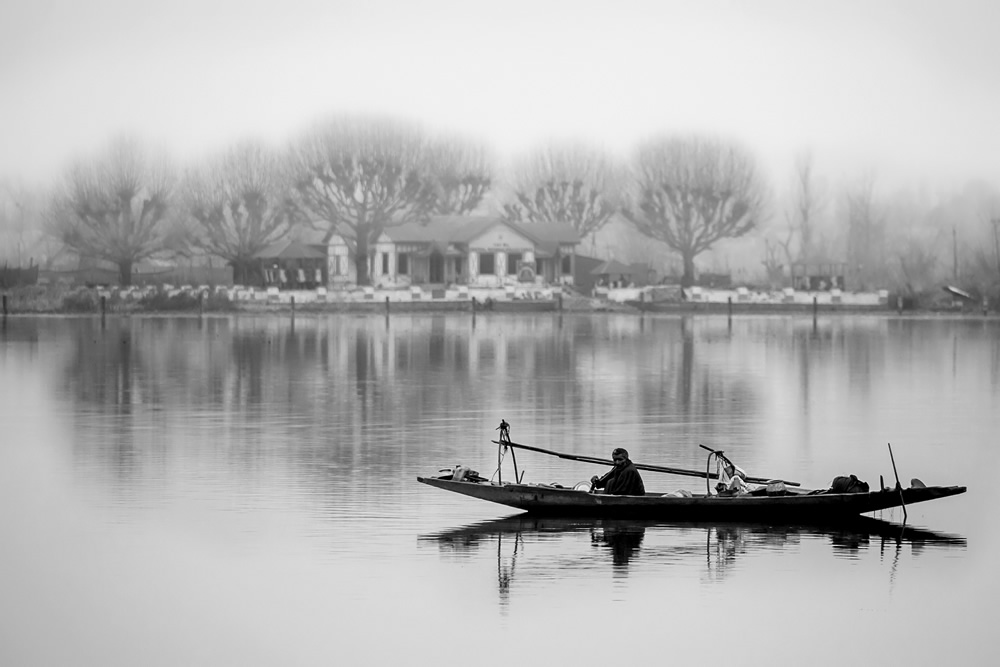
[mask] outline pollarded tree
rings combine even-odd
[[[202,169],[193,173],[186,179],[184,191],[184,208],[197,225],[194,234],[197,243],[208,252],[224,259],[233,267],[236,284],[248,284],[253,276],[255,264],[254,255],[287,234],[291,226],[292,206],[290,199],[290,182],[283,164],[274,153],[257,143],[245,142],[234,147]]]
[[[635,159],[633,179],[635,188],[632,200],[623,212],[642,234],[665,243],[680,254],[683,262],[683,285],[693,284],[695,271],[694,259],[722,239],[739,237],[750,231],[760,222],[764,212],[765,189],[759,177],[754,158],[739,147],[708,139],[695,137],[682,139],[675,138],[655,141],[641,147]]]
[[[616,204],[617,191],[614,165],[610,159],[601,152],[580,145],[546,146],[513,165],[512,189],[515,202],[504,205],[504,218],[516,222],[559,222],[571,224],[583,238],[602,228],[618,208]]]
[[[334,121],[307,136],[292,154],[295,173],[294,187],[299,214],[311,224],[322,226],[330,235],[346,227],[354,238],[345,238],[353,247],[359,284],[369,284],[368,260],[369,248],[385,228],[411,221],[425,221],[433,214],[473,210],[480,200],[484,191],[479,184],[463,184],[472,170],[458,166],[453,171],[444,167],[449,151],[431,151],[423,132],[397,121],[379,119],[343,118]],[[446,189],[439,179],[446,173],[453,174]]]
[[[492,186],[493,159],[483,146],[457,137],[441,137],[430,142],[425,153],[424,161],[429,177],[436,184],[436,200],[433,213],[440,215],[456,214],[461,215],[473,213],[480,205]]]
[[[174,181],[173,174],[162,158],[151,158],[134,140],[116,140],[105,154],[91,161],[77,164],[68,173],[63,188],[56,196],[51,223],[55,234],[72,250],[83,256],[107,260],[117,265],[120,284],[130,286],[133,265],[168,247],[173,230],[167,214]]]

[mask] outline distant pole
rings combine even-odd
[[[4,319],[8,314],[8,299],[7,294],[2,294],[2,310]]]
[[[903,306],[903,298],[901,295],[897,295],[897,312],[898,314],[902,314]]]
[[[957,228],[953,224],[953,278],[957,284],[959,276],[958,262],[957,239]]]
[[[818,313],[818,297],[814,296],[813,299],[813,317],[814,329],[817,323]]]
[[[1000,217],[992,219],[992,222],[994,230],[994,236],[996,260],[998,273],[1000,273]]]
[[[390,311],[390,301],[389,296],[385,296],[385,311],[386,315],[388,315]]]
[[[731,324],[733,306],[732,305],[732,297],[728,297],[727,300],[727,305],[728,319]]]

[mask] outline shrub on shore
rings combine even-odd
[[[4,291],[9,311],[14,312],[28,312],[41,313],[58,311],[61,304],[62,291],[44,285],[33,285],[17,287]]]
[[[96,290],[85,288],[77,288],[62,297],[60,310],[63,312],[74,313],[92,313],[100,309],[100,302]]]
[[[169,312],[193,312],[202,310],[211,311],[231,311],[236,310],[236,306],[226,293],[215,293],[179,292],[172,294],[165,291],[156,291],[143,296],[138,300],[137,305],[142,311]]]
[[[116,290],[105,293],[104,307],[107,313],[123,314],[137,312],[230,312],[238,310],[237,304],[225,293],[206,292],[203,297],[197,292],[184,291],[172,293],[162,290],[131,296]],[[7,291],[8,308],[11,312],[40,313],[92,314],[101,312],[101,293],[98,289],[87,287],[68,288],[62,285],[22,287]]]

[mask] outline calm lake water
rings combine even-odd
[[[563,664],[586,662],[802,664],[990,664],[997,645],[992,617],[1000,591],[996,565],[1000,418],[1000,320],[874,317],[769,317],[594,315],[452,315],[345,316],[160,318],[8,318],[0,337],[0,665],[100,665]],[[796,480],[817,489],[850,472],[873,485],[894,482],[889,442],[902,480],[970,487],[967,494],[909,508],[906,531],[900,510],[880,516],[897,524],[856,531],[827,531],[809,527],[518,520],[513,510],[419,485],[414,478],[463,462],[489,477],[496,469],[495,429],[502,417],[511,423],[514,441],[607,459],[614,445],[625,445],[638,462],[702,469],[706,460],[700,443],[724,450],[751,474]],[[606,469],[525,452],[517,458],[528,482],[576,483]],[[704,489],[703,480],[643,474],[648,490]]]

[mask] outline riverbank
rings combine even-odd
[[[336,312],[365,313],[474,311],[479,312],[575,312],[630,311],[632,307],[604,299],[584,297],[560,288],[529,288],[471,289],[464,287],[426,291],[416,288],[385,290],[370,288],[337,291],[317,290],[283,291],[236,287],[181,287],[112,289],[83,287],[72,289],[48,286],[29,286],[3,291],[3,311],[5,315],[28,314],[89,314],[197,313]]]
[[[3,314],[102,314],[109,315],[189,313],[286,313],[291,312],[381,314],[437,312],[496,312],[500,313],[587,312],[702,314],[796,314],[919,313],[961,315],[994,315],[997,311],[963,300],[938,300],[922,304],[912,298],[904,300],[885,291],[865,293],[775,291],[754,293],[744,288],[730,290],[642,288],[600,290],[590,298],[563,287],[455,288],[425,290],[418,288],[387,290],[368,288],[335,291],[317,290],[284,291],[234,287],[176,287],[112,289],[83,287],[70,289],[60,286],[29,286],[3,291]]]

